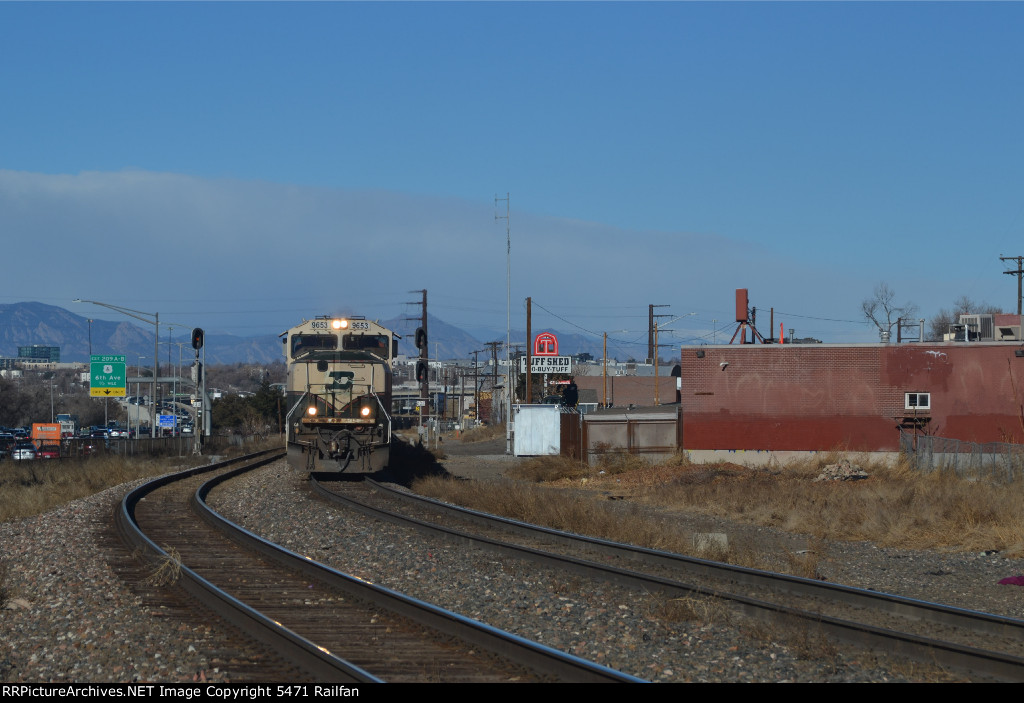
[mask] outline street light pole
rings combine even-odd
[[[116,311],[155,326],[154,361],[154,374],[152,387],[151,432],[152,438],[156,439],[156,410],[157,388],[159,361],[159,313],[149,313],[126,308],[92,300],[76,299],[71,302],[90,303]],[[90,357],[91,355],[91,341],[90,343]],[[152,320],[146,319],[152,316]]]
[[[141,426],[139,408],[140,403],[135,403],[135,412],[136,438],[138,438]],[[147,357],[141,355],[137,355],[137,378],[141,378],[141,360]],[[136,386],[136,394],[135,399],[138,400],[138,394],[140,391],[141,381],[137,381]],[[131,438],[130,430],[131,408],[129,408],[129,438]]]
[[[501,200],[506,201],[506,214],[503,218],[496,214],[495,219],[506,219],[506,288],[507,306],[505,358],[506,366],[506,411],[505,415],[506,433],[506,454],[512,454],[512,422],[511,411],[512,407],[511,394],[512,375],[510,357],[511,342],[510,333],[511,305],[511,251],[510,228],[510,195],[507,191],[506,198],[502,199],[495,196],[495,206]]]

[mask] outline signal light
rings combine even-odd
[[[425,349],[427,346],[427,335],[425,330],[421,327],[416,329],[415,336],[415,346],[419,349]]]
[[[197,351],[203,347],[204,339],[204,333],[203,329],[199,328],[193,328],[191,338],[193,348]]]
[[[427,363],[423,360],[419,360],[416,365],[416,380],[421,383],[428,380],[429,374]]]

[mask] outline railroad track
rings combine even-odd
[[[205,499],[212,487],[280,458],[283,453],[275,451],[171,475],[143,485],[125,497],[115,519],[122,538],[153,561],[155,568],[173,574],[178,585],[210,610],[297,668],[295,678],[347,683],[447,681],[485,682],[538,681],[641,681],[633,677],[551,649],[347,575],[272,544],[224,519],[206,506]]]
[[[322,496],[378,518],[465,543],[648,592],[660,592],[674,597],[698,594],[722,599],[744,614],[771,622],[782,622],[810,628],[846,642],[991,679],[1011,681],[1024,681],[1024,621],[829,583],[746,568],[560,532],[455,507],[369,481],[359,484],[319,479],[311,484]]]

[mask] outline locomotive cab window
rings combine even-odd
[[[333,350],[337,349],[338,339],[336,335],[313,334],[297,334],[292,336],[291,341],[291,356],[294,358],[301,353],[311,350],[318,349],[322,349]]]
[[[360,351],[364,350],[376,353],[379,357],[388,357],[389,341],[388,337],[384,335],[362,334],[347,334],[342,337],[343,349],[351,351]]]

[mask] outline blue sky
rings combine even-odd
[[[281,331],[305,315],[345,312],[381,318],[416,313],[409,290],[428,288],[431,312],[459,327],[504,330],[506,299],[504,205],[494,198],[511,194],[513,327],[525,327],[523,299],[534,297],[535,327],[616,332],[615,339],[646,341],[647,304],[668,304],[660,312],[684,316],[668,339],[683,342],[732,336],[735,288],[747,287],[766,335],[768,310],[798,334],[835,342],[875,341],[878,335],[862,319],[860,303],[883,280],[927,318],[962,294],[1015,311],[1016,286],[998,256],[1020,255],[1024,225],[1024,141],[1021,131],[1024,3],[300,3],[0,3],[0,229],[15,246],[0,286],[0,302],[38,300],[102,318],[69,301],[81,297],[161,313],[161,318],[242,335]]]

